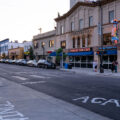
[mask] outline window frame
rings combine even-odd
[[[114,15],[114,10],[110,10],[112,11],[109,11],[109,23],[112,23],[112,21],[113,19],[114,20]],[[112,15],[111,13],[113,13],[113,15],[113,16],[110,15]],[[112,20],[111,20],[112,16],[113,17],[113,18]]]

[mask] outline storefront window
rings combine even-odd
[[[74,57],[72,56],[69,57],[69,62],[74,62]]]
[[[80,62],[80,56],[76,56],[75,58],[75,62]]]

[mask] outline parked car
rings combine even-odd
[[[15,64],[16,60],[12,60],[11,63],[14,64]]]
[[[37,67],[37,63],[36,60],[29,60],[27,63],[27,65],[33,67]]]
[[[2,64],[5,60],[6,59],[1,59],[0,61]]]
[[[41,68],[49,68],[56,69],[56,65],[54,63],[50,62],[49,62],[46,60],[39,60],[37,66]]]
[[[8,63],[11,64],[12,64],[12,61],[14,60],[9,59]]]
[[[27,65],[27,61],[25,59],[21,59],[19,62],[19,65]]]

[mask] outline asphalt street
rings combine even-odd
[[[120,120],[120,94],[119,96],[120,90],[120,78],[111,77],[107,76],[98,76],[96,75],[94,76],[86,74],[78,74],[70,72],[61,71],[59,70],[43,69],[31,67],[23,66],[12,65],[0,63],[0,77],[5,78],[9,80],[31,88],[49,95],[55,97],[73,104],[77,105],[104,116],[111,118],[115,120]],[[23,92],[22,89],[21,92]]]

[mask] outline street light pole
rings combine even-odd
[[[44,49],[45,43],[43,41],[42,45],[43,51],[43,58],[44,60],[44,55],[45,47]]]
[[[101,33],[100,37],[101,45],[101,49],[102,51],[101,50],[100,61],[100,73],[104,73],[103,62],[103,25],[102,27],[103,23],[103,9],[101,3],[101,1],[99,1],[100,11],[100,20],[101,32],[99,33]]]

